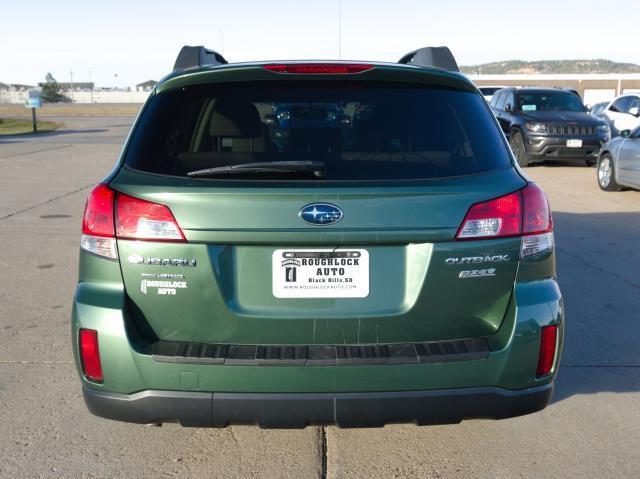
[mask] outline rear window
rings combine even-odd
[[[229,180],[273,180],[352,181],[429,179],[473,174],[511,167],[508,152],[492,117],[480,95],[463,91],[361,82],[279,82],[213,84],[192,86],[160,93],[153,98],[136,128],[124,162],[134,169],[160,174],[184,176],[197,171],[218,168],[217,172],[197,176]],[[244,168],[248,165],[268,165],[272,162],[297,164],[307,162],[322,166],[322,172],[300,169]]]

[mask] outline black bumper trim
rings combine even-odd
[[[469,339],[424,343],[383,344],[367,345],[286,345],[282,346],[262,345],[228,345],[163,341],[154,342],[152,349],[152,356],[155,361],[166,362],[205,364],[220,364],[238,366],[335,366],[350,365],[411,364],[430,362],[464,361],[482,359],[488,357],[490,351],[486,338]]]
[[[586,139],[578,137],[535,137],[525,143],[525,148],[530,160],[536,161],[537,160],[541,161],[547,159],[568,160],[597,158],[602,145],[606,142],[602,141],[604,140],[591,138]],[[584,145],[579,148],[569,148],[566,144],[567,140],[572,138],[582,139]]]
[[[450,424],[459,423],[462,419],[479,418],[501,419],[533,413],[546,407],[553,393],[553,382],[523,390],[510,390],[494,387],[484,387],[421,391],[355,393],[212,393],[188,391],[144,391],[129,395],[114,393],[83,387],[84,400],[89,410],[97,416],[115,420],[138,423],[178,422],[184,426],[207,427],[224,427],[235,424],[256,424],[263,428],[301,428],[311,425],[334,424],[341,427],[381,427],[388,423],[414,423],[419,425]]]

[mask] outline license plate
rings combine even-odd
[[[567,140],[567,147],[572,148],[581,148],[582,146],[582,140],[578,139],[571,139]]]
[[[272,287],[273,295],[278,298],[363,298],[369,295],[369,258],[368,251],[361,249],[278,249],[273,252],[272,259]]]

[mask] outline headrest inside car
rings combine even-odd
[[[262,132],[261,120],[257,108],[252,103],[223,100],[217,100],[214,106],[210,121],[210,135],[216,137],[241,138],[255,138],[261,136]]]

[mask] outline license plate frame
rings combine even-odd
[[[275,250],[272,255],[272,292],[274,297],[282,299],[347,298],[366,298],[369,294],[370,268],[368,250],[355,248],[335,249],[314,248],[310,249],[288,248]]]
[[[580,139],[568,139],[566,142],[566,146],[569,148],[582,148],[583,144],[583,141]]]

